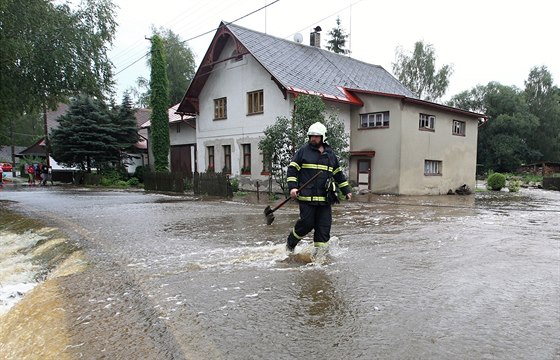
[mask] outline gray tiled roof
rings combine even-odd
[[[263,67],[285,87],[298,89],[345,98],[345,94],[337,88],[337,86],[374,92],[399,95],[414,98],[417,97],[381,66],[369,64],[344,55],[340,55],[329,51],[283,39],[255,31],[233,24],[226,25]]]

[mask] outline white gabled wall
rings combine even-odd
[[[265,178],[260,176],[262,168],[262,157],[258,148],[258,143],[262,137],[264,128],[275,123],[277,117],[281,116],[290,117],[290,101],[284,97],[277,85],[271,79],[271,75],[250,55],[245,55],[242,60],[236,62],[229,60],[216,64],[199,96],[199,113],[196,132],[198,169],[202,172],[206,170],[208,157],[206,150],[208,146],[214,146],[216,170],[220,172],[224,165],[223,145],[231,145],[232,166],[231,173],[235,176],[240,174],[242,163],[242,144],[251,144],[251,178]],[[263,114],[247,115],[247,93],[263,89],[264,103],[264,110]],[[214,99],[223,98],[227,98],[227,118],[222,120],[214,120]],[[221,58],[229,57],[234,48],[230,40],[222,52]]]

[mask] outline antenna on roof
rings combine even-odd
[[[301,33],[298,33],[294,34],[294,41],[297,43],[302,43],[303,39],[303,37]]]

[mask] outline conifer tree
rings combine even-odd
[[[168,158],[170,145],[169,132],[168,102],[169,94],[165,55],[162,39],[157,35],[153,35],[152,40],[151,56],[150,103],[152,109],[151,120],[151,141],[154,160],[155,171],[160,172],[168,171]]]
[[[83,96],[76,99],[71,105],[67,113],[58,119],[59,126],[52,130],[50,137],[52,156],[57,162],[70,167],[77,166],[90,173],[93,166],[100,167],[104,164],[113,161],[119,157],[119,148],[116,137],[118,130],[112,121],[110,111],[102,102],[93,98]]]
[[[340,27],[341,21],[339,17],[337,17],[336,22],[337,26],[331,30],[328,34],[332,38],[328,42],[327,49],[338,54],[349,54],[350,50],[344,48],[346,44],[346,40],[348,36],[342,28]]]

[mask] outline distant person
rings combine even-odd
[[[47,164],[43,163],[42,162],[40,166],[41,174],[41,185],[46,187],[48,178],[49,171],[49,167]]]
[[[42,163],[37,163],[33,165],[35,166],[34,167],[35,179],[39,184],[40,186],[41,182],[41,167]]]
[[[331,205],[338,202],[337,185],[349,201],[352,197],[351,188],[345,176],[341,170],[338,159],[331,147],[326,142],[326,128],[321,122],[316,122],[309,127],[307,134],[309,142],[297,151],[288,167],[287,174],[287,181],[291,198],[298,198],[300,214],[299,218],[288,237],[286,246],[287,252],[293,252],[299,241],[312,230],[314,230],[314,247],[327,249],[332,221],[332,212]],[[310,185],[300,191],[299,186],[314,176],[319,171],[323,171]]]
[[[27,167],[26,171],[28,175],[28,184],[31,185],[35,185],[35,169],[33,165],[34,164],[28,164]]]

